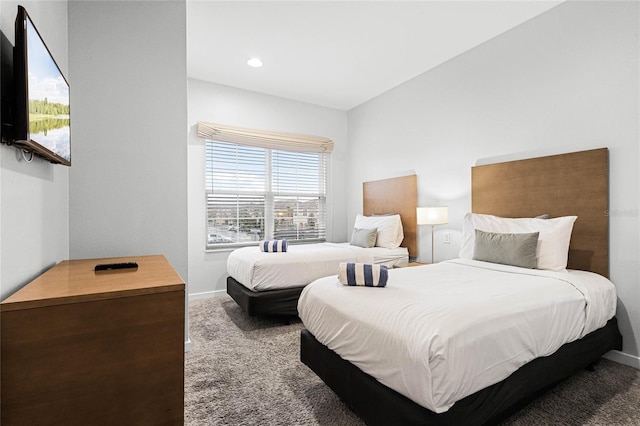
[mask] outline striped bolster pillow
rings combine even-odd
[[[286,239],[281,240],[266,240],[259,243],[260,250],[263,252],[286,252],[288,243]]]
[[[339,264],[338,271],[338,276],[339,280],[343,285],[356,286],[385,287],[388,279],[388,270],[386,266],[374,264],[354,263],[347,263],[343,262]]]

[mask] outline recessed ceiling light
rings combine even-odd
[[[263,66],[263,62],[258,58],[251,58],[247,60],[247,64],[252,67],[256,68],[261,67]]]

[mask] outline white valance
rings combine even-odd
[[[332,151],[334,142],[330,139],[321,137],[277,132],[237,127],[204,122],[197,122],[197,136],[206,139],[272,149],[302,152],[313,152],[328,153]]]

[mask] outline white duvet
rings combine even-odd
[[[346,243],[319,243],[302,245],[289,245],[287,251],[282,253],[275,253],[261,252],[257,246],[240,248],[230,253],[227,260],[227,271],[229,275],[249,289],[256,291],[260,291],[304,286],[319,278],[337,274],[337,269],[340,262],[355,262],[383,264],[391,267],[395,264],[408,263],[408,250],[402,247],[391,249],[378,247],[364,248]]]
[[[432,265],[389,270],[387,286],[383,288],[353,287],[340,285],[336,276],[322,278],[307,286],[299,299],[298,310],[305,327],[323,344],[382,383],[436,413],[447,411],[455,402],[475,392],[504,379],[520,367],[535,358],[552,354],[562,345],[580,338],[604,325],[616,312],[616,291],[614,285],[601,275],[582,271],[556,272],[527,269],[470,260],[457,259]]]

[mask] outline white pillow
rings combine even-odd
[[[361,214],[357,214],[354,225],[354,228],[361,229],[368,229],[377,228],[378,232],[376,242],[377,247],[389,248],[391,249],[399,247],[404,237],[400,215],[398,214],[379,216],[365,216]]]
[[[569,247],[572,229],[577,216],[568,216],[549,219],[529,218],[504,218],[492,215],[467,213],[463,219],[462,237],[459,258],[472,259],[474,254],[475,236],[475,228],[486,232],[509,233],[524,233],[539,232],[537,251],[537,269],[542,269],[556,271],[565,271],[567,263]]]

